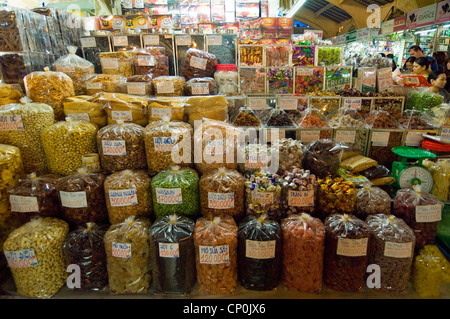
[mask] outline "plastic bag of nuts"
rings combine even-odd
[[[198,49],[193,48],[189,48],[186,53],[185,63],[182,69],[181,74],[187,80],[194,78],[213,77],[216,67],[218,63],[217,59],[215,55]]]
[[[154,211],[157,218],[165,215],[178,214],[182,214],[189,217],[196,217],[199,212],[199,177],[197,173],[194,169],[188,167],[172,166],[171,168],[160,171],[157,175],[153,177],[151,185],[152,191],[152,195],[154,206]]]
[[[201,176],[199,184],[200,196],[200,209],[203,216],[211,215],[215,216],[224,215],[229,215],[238,220],[243,217],[244,211],[244,186],[245,180],[242,174],[235,170],[230,170],[222,167],[214,171],[210,171]]]
[[[4,225],[7,229],[9,225],[9,220],[12,216],[10,206],[8,190],[14,188],[18,183],[19,179],[24,173],[21,154],[19,148],[9,145],[0,144],[0,176],[3,176],[0,180],[0,227],[1,229]]]
[[[337,177],[343,151],[348,148],[342,143],[337,143],[329,139],[313,141],[305,147],[303,162],[303,168],[308,169],[319,178],[324,178],[328,176]]]
[[[185,78],[181,76],[160,76],[153,79],[154,92],[155,96],[184,96],[184,90]]]
[[[175,165],[183,167],[188,167],[192,166],[193,161],[191,149],[192,149],[192,144],[193,128],[187,123],[179,121],[170,121],[165,116],[161,121],[148,123],[144,131],[144,136],[146,156],[149,172],[151,176],[155,175],[161,171]],[[177,153],[180,159],[179,163],[175,163],[173,157]]]
[[[100,290],[104,288],[108,285],[108,277],[105,247],[103,239],[106,232],[106,227],[98,225],[90,221],[85,225],[81,225],[67,235],[63,245],[63,250],[65,261],[67,266],[73,264],[80,266],[80,287],[75,287],[75,289],[86,290]]]
[[[106,251],[109,286],[111,294],[142,293],[147,292],[151,282],[151,265],[150,242],[150,221],[145,218],[140,219],[130,216],[121,222],[110,226],[104,237],[105,251]]]
[[[79,121],[73,121],[69,118],[66,118],[66,121],[60,121],[44,129],[41,134],[42,141],[49,172],[53,174],[58,174],[66,176],[76,173],[77,169],[82,167],[82,163],[81,159],[82,155],[97,152],[96,136],[98,129],[97,125],[90,123]]]
[[[9,201],[11,205],[11,211],[17,215],[20,223],[23,224],[30,221],[33,217],[60,217],[60,209],[56,187],[59,177],[58,175],[48,174],[37,176],[34,172],[22,178],[20,178],[16,186],[9,190]]]
[[[88,222],[93,222],[102,224],[108,222],[108,215],[105,201],[104,188],[105,174],[89,172],[84,168],[80,168],[76,173],[59,179],[56,186],[59,202],[61,206],[62,218],[72,226],[82,225]]]
[[[145,150],[144,133],[144,128],[138,124],[132,123],[125,123],[121,120],[118,120],[116,124],[107,125],[97,132],[97,146],[102,169],[112,172],[128,169],[137,170],[141,169],[145,170],[147,167],[147,162]]]
[[[331,178],[330,176],[323,179],[318,178],[318,184],[316,202],[316,207],[315,216],[323,220],[329,215],[337,213],[342,214],[352,214],[354,213],[356,198],[356,189],[355,185],[352,181],[348,181],[341,177]]]
[[[380,214],[367,216],[366,222],[371,229],[371,240],[369,248],[369,264],[375,264],[379,266],[381,271],[381,285],[380,290],[389,291],[399,293],[407,291],[412,265],[414,253],[415,237],[414,232],[403,220],[392,215]]]
[[[32,103],[29,99],[23,98],[20,103],[4,105],[0,107],[0,116],[6,120],[0,124],[0,143],[16,146],[20,149],[23,160],[23,165],[25,173],[40,172],[45,173],[47,168],[41,135],[42,131],[49,126],[53,125],[55,121],[53,108],[48,105],[41,103]]]
[[[289,289],[310,292],[320,292],[322,287],[323,265],[325,242],[325,228],[322,222],[317,218],[312,217],[309,214],[304,213],[297,215],[292,215],[282,220],[281,224],[283,245],[282,274],[282,283]]]
[[[278,150],[279,156],[279,168],[278,173],[283,174],[287,170],[291,169],[295,167],[302,168],[302,163],[304,156],[303,149],[303,145],[300,141],[290,138],[284,138],[276,141],[272,144],[274,148]]]
[[[107,118],[105,110],[101,106],[101,104],[96,101],[96,96],[84,95],[72,97],[67,98],[63,101],[64,113],[66,116],[72,118],[72,120],[79,120],[83,121],[90,122],[99,126],[99,128],[104,127],[107,122]]]
[[[379,214],[391,215],[391,198],[389,194],[385,191],[377,186],[373,186],[370,184],[366,184],[361,188],[357,189],[356,194],[356,200],[354,214],[359,218],[363,220],[372,215]]]
[[[115,224],[123,222],[127,217],[134,216],[138,218],[145,217],[150,218],[153,210],[151,192],[151,178],[144,171],[132,170],[123,170],[112,174],[107,177],[104,183],[104,188],[109,220],[111,224]]]
[[[278,222],[270,219],[265,215],[256,216],[250,215],[239,223],[238,232],[238,252],[239,280],[241,284],[245,289],[256,290],[271,290],[276,288],[280,282],[281,274],[282,247],[281,242],[281,228]]]
[[[355,292],[359,291],[365,286],[366,270],[368,263],[368,248],[370,241],[371,232],[370,228],[365,222],[350,214],[334,214],[327,217],[324,222],[326,233],[325,242],[324,265],[324,283],[331,289],[339,291]]]
[[[315,202],[318,183],[317,184],[316,176],[309,171],[297,168],[294,168],[283,175],[280,181],[282,185],[281,201],[283,213],[285,215],[304,213],[313,214],[315,209]]]
[[[48,218],[36,218],[11,232],[4,243],[3,249],[19,295],[35,298],[50,298],[55,294],[65,285],[67,276],[65,263],[62,250],[63,243],[69,230],[68,224],[60,219],[47,217]]]
[[[191,292],[196,282],[195,259],[195,251],[193,237],[195,222],[185,216],[173,214],[169,216],[164,216],[156,220],[150,228],[153,278],[155,292],[162,293],[187,294]]]
[[[213,77],[205,77],[201,78],[193,78],[185,82],[185,96],[206,95],[216,95],[218,92],[218,90],[216,82]]]
[[[404,220],[414,231],[416,238],[416,242],[415,246],[416,250],[422,249],[425,245],[429,245],[434,242],[442,215],[444,204],[434,196],[430,194],[421,192],[420,185],[415,185],[414,190],[410,189],[402,189],[398,190],[394,200],[392,214]]]
[[[281,194],[282,186],[279,175],[262,172],[258,172],[246,178],[245,186],[246,198],[246,213],[249,215],[255,215],[257,216],[266,215],[270,218],[280,221],[283,216],[281,208]]]
[[[238,282],[237,243],[238,245],[238,228],[233,218],[227,215],[220,217],[200,217],[196,222],[194,232],[194,243],[196,252],[196,263],[197,279],[199,286],[199,291],[203,293],[220,294],[218,293],[227,294],[234,293],[236,289]]]
[[[329,125],[335,129],[334,138],[335,142],[341,142],[348,146],[348,151],[358,151],[365,155],[366,146],[369,133],[369,126],[358,112],[357,110],[349,109],[344,109],[341,113],[333,118],[329,121]]]

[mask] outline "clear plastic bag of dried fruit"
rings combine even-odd
[[[444,206],[443,202],[438,199],[434,196],[428,193],[422,192],[420,185],[413,185],[414,189],[402,189],[398,190],[394,200],[392,214],[402,219],[414,230],[416,238],[416,243],[415,248],[418,250],[433,243],[436,237]]]
[[[397,293],[402,293],[407,291],[414,255],[415,237],[414,232],[403,220],[392,215],[380,214],[367,216],[366,222],[371,229],[372,235],[369,250],[369,264],[375,264],[380,267],[381,275],[380,287],[375,289],[386,291],[391,291]]]
[[[199,184],[200,196],[200,208],[202,215],[206,216],[209,215],[217,216],[222,215],[229,215],[238,220],[244,215],[244,188],[245,180],[243,175],[239,172],[221,167],[216,170],[208,172],[201,176]]]
[[[303,213],[296,215],[292,215],[282,220],[281,226],[282,232],[283,249],[282,272],[282,283],[289,289],[307,292],[320,292],[322,288],[323,266],[325,243],[325,228],[323,223],[317,218],[315,218],[308,214]]]
[[[213,77],[207,77],[197,78],[197,77],[189,80],[185,82],[185,94],[186,96],[209,95],[217,95],[218,91],[217,84]]]
[[[144,170],[147,168],[147,163],[144,138],[144,127],[134,123],[126,123],[122,120],[117,120],[117,124],[110,124],[100,129],[97,133],[97,146],[102,169],[106,170],[109,172],[114,172],[127,169]]]
[[[368,262],[368,247],[370,240],[371,231],[369,226],[365,222],[350,214],[332,214],[325,219],[324,223],[326,232],[325,241],[324,266],[324,283],[331,289],[339,291],[354,292],[360,291],[366,285],[366,273]]]
[[[446,160],[439,160],[436,162],[426,160],[422,162],[422,163],[432,175],[433,179],[433,184],[432,189],[430,193],[434,196],[436,196],[439,200],[443,201],[447,201],[449,199],[450,187],[450,161]]]
[[[136,218],[132,216],[119,223],[110,226],[104,237],[104,241],[107,260],[108,277],[110,293],[113,294],[146,293],[149,288],[151,281],[151,263],[150,240],[150,230],[151,222],[146,218]]]
[[[305,147],[303,162],[303,168],[309,170],[319,178],[324,178],[328,176],[337,177],[343,152],[343,151],[347,149],[346,145],[342,143],[337,143],[333,140],[329,139],[325,139],[312,142]]]
[[[195,259],[195,251],[193,237],[195,222],[189,218],[181,215],[173,214],[174,215],[163,216],[157,219],[150,228],[151,241],[150,248],[152,255],[152,263],[153,281],[156,293],[187,294],[191,292],[196,282]]]
[[[287,170],[289,170],[295,167],[298,168],[302,168],[302,163],[304,156],[304,145],[298,140],[290,138],[285,138],[274,141],[272,144],[275,150],[278,150],[279,162],[279,168],[278,172],[281,176]]]
[[[146,74],[147,75],[134,75],[126,79],[127,93],[133,95],[149,96],[153,95],[153,81],[151,76]]]
[[[232,124],[239,127],[260,127],[262,123],[260,119],[256,114],[250,107],[246,106],[242,107],[241,107],[236,115],[231,121]]]
[[[238,282],[237,243],[238,245],[238,228],[233,218],[227,215],[220,217],[200,217],[196,222],[194,232],[194,241],[196,257],[196,263],[197,279],[199,286],[200,293],[221,294],[230,294],[235,292]]]
[[[279,285],[281,278],[281,263],[282,259],[281,230],[280,224],[276,221],[267,217],[267,215],[254,216],[250,215],[239,223],[238,232],[238,254],[239,276],[239,281],[245,289],[254,290],[270,290],[274,289]]]
[[[93,64],[77,55],[76,56],[77,47],[73,46],[68,46],[68,50],[69,54],[61,57],[53,63],[53,67],[55,71],[64,73],[72,79],[74,87],[75,95],[81,95],[86,94],[85,87],[84,83],[87,76],[95,74],[95,68]]]
[[[435,121],[427,112],[420,110],[413,109],[409,109],[404,111],[403,116],[399,120],[399,124],[401,124],[404,128],[414,130],[432,130],[439,129],[439,126],[433,121]]]
[[[144,134],[145,149],[148,168],[150,175],[155,175],[161,171],[175,165],[182,167],[188,167],[193,166],[193,155],[192,146],[193,130],[192,126],[187,123],[180,121],[170,121],[168,117],[164,117],[162,120],[150,123],[145,127]]]
[[[186,53],[185,62],[183,67],[181,71],[181,75],[187,79],[185,80],[189,80],[193,78],[209,77],[213,77],[218,63],[217,59],[215,55],[198,49],[193,48],[189,48]]]
[[[302,117],[297,123],[299,127],[299,139],[302,143],[306,144],[320,139],[331,139],[333,131],[329,124],[326,116],[318,109],[314,107],[310,107],[304,111]]]
[[[106,225],[101,225],[91,222],[89,222],[84,225],[80,225],[68,234],[63,245],[63,250],[65,261],[67,266],[74,264],[80,266],[80,287],[75,286],[73,289],[78,290],[103,290],[108,284],[108,277],[106,256],[105,247],[103,239],[107,229]]]
[[[184,96],[184,87],[186,80],[183,76],[160,76],[153,79],[154,92],[155,96]]]
[[[165,75],[169,75],[169,64],[167,55],[164,47],[149,47],[149,48],[133,51],[134,75],[146,75],[148,74],[154,77]]]
[[[106,176],[101,173],[88,172],[85,168],[80,168],[76,173],[59,179],[56,186],[60,205],[61,205],[62,218],[72,226],[83,225],[88,222],[103,223],[107,223],[108,219],[104,191],[104,183]]]
[[[11,211],[17,215],[21,224],[25,223],[36,217],[60,217],[61,215],[58,197],[56,187],[58,180],[60,176],[52,174],[46,174],[38,176],[34,173],[31,173],[19,179],[17,185],[13,188],[9,190],[9,199],[11,206]]]
[[[387,192],[376,186],[371,185],[371,183],[366,183],[362,187],[357,189],[356,194],[356,198],[355,209],[354,214],[360,219],[364,220],[371,215],[380,214],[390,215],[391,211],[391,197]]]

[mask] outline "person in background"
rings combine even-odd
[[[413,73],[414,73],[413,68],[413,64],[416,59],[415,57],[409,57],[405,62],[402,68],[402,73],[408,74]]]
[[[386,57],[390,59],[391,59],[392,63],[392,69],[393,73],[397,68],[397,65],[394,59],[394,55],[392,53],[388,53]]]
[[[429,75],[427,79],[430,84],[433,85],[428,89],[433,93],[438,94],[443,96],[443,101],[444,103],[448,103],[450,99],[450,94],[446,89],[445,91],[445,86],[447,82],[447,78],[446,74],[442,71],[434,71],[429,74]]]
[[[416,75],[421,75],[427,78],[431,71],[430,68],[430,60],[425,57],[420,57],[415,60],[413,64],[413,70]]]
[[[446,58],[444,65],[444,70],[443,70],[447,77],[448,78],[450,78],[450,56]],[[445,88],[449,93],[450,91],[450,81],[447,81]]]
[[[435,71],[438,70],[438,65],[436,61],[433,57],[424,55],[422,50],[419,45],[414,45],[409,48],[409,55],[413,57],[418,58],[424,57],[428,59],[429,60],[431,65],[430,64],[431,71]]]
[[[444,66],[446,58],[446,52],[440,51],[433,53],[433,57],[436,61],[438,65],[438,70],[443,71],[444,71]]]

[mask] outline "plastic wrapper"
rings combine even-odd
[[[266,75],[265,68],[239,68],[240,91],[245,94],[266,94]]]
[[[370,244],[371,229],[365,222],[350,214],[334,214],[327,217],[324,222],[326,232],[325,241],[324,264],[324,283],[331,289],[339,291],[354,292],[360,291],[365,285],[366,271],[368,263],[368,248]]]
[[[166,53],[165,48],[161,47],[148,47],[144,50],[138,50],[137,52],[133,52],[134,74],[137,75],[150,75],[154,78],[161,76],[169,76],[169,62],[168,57]]]
[[[151,281],[151,262],[150,239],[150,223],[148,219],[142,218],[142,219],[131,216],[121,222],[110,226],[104,237],[105,251],[106,251],[109,287],[111,294],[127,294],[146,293],[149,288]]]
[[[282,109],[277,107],[277,108],[272,109],[265,119],[264,123],[267,127],[278,128],[294,128],[298,127],[296,125],[289,115]]]
[[[315,211],[316,216],[323,220],[329,215],[336,214],[352,214],[354,213],[356,198],[356,188],[353,181],[346,180],[341,177],[332,178],[329,176],[323,179],[318,178],[318,186]]]
[[[0,34],[0,45],[1,51],[11,52],[16,51],[27,51],[28,49],[27,38],[26,31],[23,24],[23,15],[27,15],[27,11],[20,9],[7,7],[0,10],[0,20],[2,24],[2,30]]]
[[[253,66],[251,67],[260,66],[264,66],[264,46],[260,45],[240,45],[239,48],[239,65],[242,66]]]
[[[318,49],[318,60],[317,62],[319,66],[324,66],[339,65],[341,62],[342,58],[342,54],[343,48],[339,46],[333,47],[319,46]]]
[[[228,215],[233,217],[237,220],[241,219],[244,214],[244,186],[245,180],[242,174],[235,170],[231,170],[221,167],[216,170],[208,172],[201,176],[199,183],[200,199],[200,208],[202,215],[207,216],[209,215],[216,216]]]
[[[103,290],[108,284],[108,277],[106,257],[105,247],[103,239],[106,232],[106,227],[89,222],[85,225],[81,225],[67,235],[63,245],[64,258],[67,266],[73,264],[80,266],[80,287],[74,287],[78,290]]]
[[[271,46],[266,46],[266,65],[276,67],[286,67],[290,66],[290,46],[286,45],[275,45]]]
[[[318,293],[322,290],[323,265],[325,245],[325,225],[317,218],[315,218],[308,214],[302,213],[302,214],[289,216],[283,220],[281,224],[283,247],[282,270],[282,282],[288,289],[301,291]]]
[[[76,55],[77,47],[69,46],[68,48],[69,54],[61,57],[52,65],[55,71],[64,73],[72,79],[74,88],[75,95],[81,95],[86,94],[84,82],[87,76],[95,74],[95,69],[94,65],[90,62]]]
[[[107,124],[117,124],[117,120],[122,120],[125,122],[131,122],[145,127],[148,123],[146,113],[148,104],[148,100],[144,97],[133,95],[117,93],[105,93],[105,92],[96,96],[95,101],[98,101],[106,112],[107,116]]]
[[[364,185],[364,187],[358,189],[356,195],[356,201],[354,215],[363,220],[373,215],[379,214],[390,215],[391,213],[391,199],[388,193],[376,186]]]
[[[82,163],[81,159],[82,155],[97,152],[96,137],[98,128],[95,124],[78,121],[71,121],[69,117],[65,121],[61,121],[43,129],[41,136],[49,173],[63,175],[67,175],[74,174],[78,168],[82,167]]]
[[[282,184],[280,180],[282,178],[277,174],[272,174],[264,172],[257,172],[247,177],[245,182],[246,206],[246,214],[251,215],[260,216],[265,215],[269,218],[279,221],[284,217],[282,209],[281,200]]]
[[[63,102],[64,112],[65,116],[70,118],[75,121],[83,121],[90,122],[97,125],[99,128],[106,126],[107,120],[106,112],[101,106],[101,104],[96,101],[95,102],[96,96],[83,95],[66,98]]]
[[[108,217],[105,200],[104,189],[105,174],[89,172],[84,168],[80,168],[77,173],[59,179],[56,185],[56,188],[61,209],[62,218],[72,226],[78,226],[90,222],[105,224],[108,222]]]
[[[380,267],[381,277],[380,287],[375,289],[385,291],[391,291],[397,293],[403,293],[407,291],[413,260],[414,254],[415,236],[413,231],[402,219],[384,214],[375,214],[367,217],[366,222],[369,226],[371,230],[371,239],[369,247],[369,264],[375,264]]]
[[[280,224],[276,221],[269,219],[264,215],[256,216],[250,215],[239,223],[238,232],[238,254],[239,280],[241,284],[245,289],[262,291],[275,289],[279,284],[281,280],[281,276],[282,246],[281,242],[282,238]]]
[[[104,127],[97,132],[97,146],[101,164],[101,167],[108,172],[114,172],[129,169],[134,170],[147,169],[147,163],[144,136],[144,128],[138,124],[132,123],[125,123],[119,119],[117,124],[112,124]]]
[[[119,51],[117,52],[100,52],[99,56],[103,74],[114,75],[119,75],[124,77],[128,77],[132,76],[134,72],[133,67],[133,52]]]
[[[422,249],[425,245],[429,245],[434,242],[438,229],[439,223],[441,219],[444,204],[431,194],[420,192],[420,187],[415,186],[415,190],[409,189],[402,189],[398,190],[394,200],[392,214],[404,220],[414,231],[416,238],[416,250]]]
[[[315,64],[315,47],[313,46],[294,46],[293,49],[292,58],[292,62],[294,66],[314,66]]]
[[[168,117],[172,121],[185,121],[185,114],[186,98],[182,97],[156,97],[149,100],[148,111],[148,117],[149,123],[157,121],[161,121],[163,118]]]
[[[64,119],[63,104],[63,100],[68,97],[75,96],[74,86],[71,78],[64,73],[60,72],[52,72],[47,69],[43,72],[33,72],[25,76],[24,81],[27,96],[33,101],[50,105],[53,109],[55,114],[55,119],[59,121]]]
[[[187,294],[191,292],[196,282],[195,256],[195,252],[193,236],[195,222],[185,216],[175,215],[164,216],[156,220],[150,228],[151,244],[153,281],[156,293]]]
[[[155,96],[183,96],[184,92],[185,78],[180,76],[160,76],[153,79],[154,91]]]
[[[387,167],[378,164],[360,172],[360,174],[369,179],[370,180],[378,179],[388,177],[390,176],[390,171]]]
[[[218,92],[218,90],[216,82],[213,77],[205,77],[201,78],[192,78],[186,82],[184,88],[185,94],[186,96],[205,95],[216,95]]]
[[[172,167],[161,171],[152,179],[151,188],[154,206],[154,210],[156,217],[174,214],[182,214],[189,217],[196,217],[199,212],[199,177],[197,173],[194,169],[187,167],[172,166]]]
[[[108,74],[97,74],[87,78],[85,83],[87,95],[91,95],[102,92],[115,93],[127,93],[127,78],[120,75]]]
[[[24,84],[23,80],[25,76],[34,70],[40,69],[44,66],[37,63],[43,63],[43,61],[38,61],[40,58],[39,54],[35,55],[29,53],[23,52],[14,53],[4,53],[0,54],[0,70],[2,81],[6,83],[20,85],[22,88]],[[33,62],[37,64],[33,65]]]
[[[363,156],[358,152],[357,151],[357,155],[353,155],[349,154],[352,152],[348,152],[344,154],[346,155],[350,155],[349,157],[341,161],[340,167],[352,172],[352,173],[356,174],[366,170],[377,165],[376,161],[370,158]]]
[[[187,50],[186,56],[183,67],[181,71],[181,75],[188,80],[195,78],[209,77],[213,77],[216,67],[218,63],[215,55],[195,48],[191,48]]]
[[[212,120],[217,122],[228,121],[228,101],[225,96],[219,95],[214,95],[212,96],[195,96],[187,97],[185,101],[185,111],[187,115],[189,124],[190,124],[194,127],[196,121],[207,119]]]
[[[402,117],[398,121],[400,125],[407,129],[414,130],[433,130],[438,129],[433,120],[427,113],[423,111],[413,110],[405,110]]]
[[[283,138],[273,142],[272,145],[278,151],[279,159],[279,168],[278,173],[281,174],[285,172],[283,171],[289,170],[295,167],[298,168],[302,168],[302,163],[304,156],[303,148],[303,144],[299,141],[291,138]]]
[[[272,148],[264,144],[249,144],[238,148],[239,155],[243,162],[239,161],[238,168],[240,172],[246,176],[256,173],[260,172],[262,170],[269,170],[272,165]]]
[[[339,169],[342,155],[347,148],[344,144],[335,142],[329,139],[325,139],[312,142],[305,147],[303,162],[303,168],[310,170],[315,175],[319,178],[324,178],[328,176],[334,177],[338,175],[337,173]]]
[[[151,218],[153,211],[151,192],[151,178],[144,171],[134,170],[123,170],[112,174],[107,177],[104,183],[104,187],[106,203],[110,223],[113,224],[121,223],[126,219],[132,216],[139,218]]]
[[[16,88],[9,84],[0,83],[0,105],[4,105],[14,103],[19,103],[19,102],[23,95],[21,91],[17,90]]]
[[[329,126],[328,121],[321,111],[315,108],[308,108],[304,113],[304,115],[298,124],[300,129],[299,130],[299,139],[302,143],[306,144],[321,139],[332,139],[332,128]]]
[[[232,121],[232,124],[239,127],[258,127],[261,125],[261,121],[252,109],[248,107],[241,107],[238,112]]]
[[[11,232],[4,243],[3,249],[17,289],[17,293],[22,296],[34,298],[50,298],[60,290],[66,283],[67,276],[65,262],[63,258],[62,247],[64,241],[69,230],[67,223],[56,218],[36,218]]]
[[[296,67],[295,70],[295,94],[307,94],[311,92],[318,92],[324,90],[324,69],[319,67]]]
[[[434,196],[440,200],[444,202],[448,200],[449,196],[450,188],[450,163],[446,160],[436,162],[428,161],[422,161],[423,164],[431,174],[433,178],[433,185],[430,194]]]
[[[405,105],[405,109],[413,109],[417,110],[424,111],[431,109],[440,105],[444,103],[443,96],[438,94],[433,93],[428,90],[423,90],[419,91],[413,91],[409,93],[406,98]]]
[[[316,195],[318,183],[315,175],[310,173],[310,171],[297,168],[293,168],[292,170],[286,171],[279,181],[282,185],[281,201],[283,213],[283,216],[294,214],[308,213],[312,215],[314,212]]]
[[[224,35],[212,35],[207,37],[208,44],[207,49],[208,52],[215,55],[217,59],[219,64],[236,64],[236,40],[237,40],[235,35],[228,35],[222,34]],[[212,39],[215,38],[215,41]]]
[[[19,178],[23,175],[24,171],[23,163],[21,153],[19,148],[10,145],[0,144],[0,177],[1,175],[0,184],[0,227],[9,226],[9,220],[12,216],[10,207],[8,190],[12,189],[18,184]]]
[[[43,145],[41,138],[41,131],[55,123],[53,108],[48,105],[40,103],[32,103],[28,100],[22,99],[22,103],[15,104],[11,104],[0,106],[0,116],[4,119],[0,126],[0,143],[16,146],[20,149],[25,173],[40,172],[46,172],[47,166]]]
[[[133,75],[135,76],[128,77],[126,81],[127,83],[127,93],[132,95],[136,95],[149,96],[153,95],[153,81],[151,76],[149,75]]]
[[[194,241],[196,257],[196,263],[197,279],[199,286],[200,293],[220,294],[230,294],[235,292],[238,282],[238,263],[237,256],[238,234],[238,228],[232,216],[212,217],[214,218],[202,217],[197,219],[194,230]]]
[[[293,68],[268,68],[267,73],[268,90],[268,94],[290,94],[294,93],[294,72]]]
[[[110,39],[108,35],[99,35],[91,37],[81,37],[80,40],[82,48],[84,58],[94,64],[96,73],[102,73],[102,70],[99,55],[102,52],[110,52],[111,48],[110,47]]]

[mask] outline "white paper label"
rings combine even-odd
[[[407,135],[405,141],[405,145],[411,147],[413,147],[420,146],[423,139],[424,139],[422,135],[424,133],[416,132],[407,132]]]
[[[248,102],[250,108],[254,110],[264,110],[267,108],[267,104],[266,99],[249,99]]]
[[[338,238],[337,250],[336,254],[338,255],[350,257],[357,257],[366,256],[367,252],[367,250],[368,238],[356,239]]]
[[[372,146],[387,146],[389,141],[390,136],[390,132],[372,132],[372,139],[371,137],[372,142]]]
[[[163,108],[151,107],[151,117],[156,118],[162,118],[166,116],[170,118],[172,117],[172,108],[168,107],[169,108]]]
[[[297,110],[298,106],[298,100],[296,99],[280,99],[279,104],[280,108],[284,109],[285,110]]]
[[[95,37],[88,37],[86,38],[80,38],[81,44],[83,48],[97,47],[96,41]]]
[[[300,141],[304,143],[308,143],[319,140],[320,138],[320,130],[310,130],[302,131],[301,129],[300,134]]]
[[[261,168],[267,166],[269,161],[269,158],[266,153],[262,152],[260,153],[253,153],[255,154],[250,153],[246,155],[245,168]]]
[[[402,258],[408,258],[412,257],[413,249],[413,242],[403,243],[389,242],[385,242],[384,255],[385,257]]]
[[[351,144],[355,143],[356,131],[337,130],[336,133],[335,141],[338,142],[348,143]]]
[[[103,155],[118,156],[122,156],[126,155],[126,144],[125,140],[102,140],[102,145]]]
[[[274,199],[273,201],[274,196],[273,192],[259,192],[255,190],[256,191],[252,191],[252,203],[256,204],[265,205],[269,205],[273,204]]]
[[[162,94],[170,94],[175,92],[173,82],[167,81],[159,81],[157,82],[156,83],[156,89],[157,93]]]
[[[219,140],[214,139],[216,140],[211,140],[207,141],[207,143],[204,148],[204,154],[206,155],[213,156],[225,155],[226,153],[223,139],[217,139]]]
[[[143,41],[145,46],[159,46],[160,42],[159,37],[159,35],[144,35],[143,37]]]
[[[98,82],[93,82],[95,83],[89,83],[86,85],[87,89],[94,90],[101,90],[103,86],[102,87],[102,83]]]
[[[182,195],[181,188],[156,188],[156,193],[157,203],[162,204],[182,204]]]
[[[75,67],[73,66],[59,66],[61,67],[57,67],[56,70],[58,72],[67,73],[71,73],[75,72]]]
[[[359,110],[361,109],[362,101],[361,99],[345,99],[344,102],[344,108],[349,108],[355,110]]]
[[[248,258],[259,259],[268,259],[275,258],[275,254],[276,242],[275,240],[269,241],[260,241],[246,240],[246,257]]]
[[[191,44],[191,36],[189,35],[179,35],[181,36],[177,36],[176,39],[177,46],[190,46]]]
[[[310,207],[314,206],[314,191],[301,191],[289,190],[288,197],[288,204],[289,206],[302,207]]]
[[[140,55],[142,56],[138,56],[137,61],[138,66],[155,66],[156,62],[154,56],[148,55],[150,56],[144,56]]]
[[[69,117],[74,121],[79,121],[90,122],[90,118],[88,113],[68,113],[68,117]]]
[[[138,204],[137,193],[136,189],[125,189],[121,190],[109,190],[110,205],[113,207],[133,206]]]
[[[416,216],[416,222],[421,223],[427,223],[436,222],[441,220],[442,210],[442,205],[438,204],[434,205],[418,206],[417,205],[415,210]]]
[[[132,121],[132,112],[130,111],[111,111],[111,114],[112,120],[116,121],[119,120],[128,121]]]
[[[179,258],[179,244],[177,243],[159,243],[159,255],[160,257],[169,258]]]
[[[314,69],[312,68],[296,68],[297,77],[298,76],[312,76],[314,73]]]
[[[87,202],[86,192],[85,191],[75,192],[70,192],[60,191],[61,204],[63,207],[74,208],[83,208],[88,207]]]
[[[230,262],[229,255],[229,245],[213,246],[205,246],[199,245],[199,255],[200,263],[203,264],[221,264]]]
[[[205,70],[207,65],[207,60],[205,59],[193,56],[191,57],[190,66],[196,68],[203,70]]]
[[[171,152],[176,144],[178,139],[174,137],[166,136],[168,137],[155,137],[153,138],[154,144],[154,150],[157,152]]]
[[[234,208],[234,203],[235,199],[234,197],[234,193],[216,193],[208,192],[208,208],[215,209],[229,209]]]
[[[126,36],[114,36],[113,39],[114,46],[128,46],[128,37]]]
[[[39,212],[39,207],[37,199],[37,197],[31,196],[10,195],[9,200],[10,198],[11,210],[13,212],[25,213],[32,212]]]
[[[207,37],[208,43],[208,45],[211,45],[222,46],[222,36],[220,35],[211,35]]]
[[[207,83],[193,83],[192,86],[192,95],[209,95],[209,84]]]
[[[38,261],[34,251],[31,247],[30,249],[25,249],[17,251],[6,251],[4,252],[9,266],[11,268],[26,268],[36,266],[38,265]]]
[[[124,258],[130,258],[132,257],[131,244],[125,243],[121,243],[113,242],[112,245],[112,255],[113,257]]]
[[[1,116],[0,117],[0,130],[23,130],[24,128],[21,116],[19,115],[3,115]]]
[[[133,82],[128,82],[127,85],[127,90],[128,94],[135,95],[146,95],[146,89],[147,83]]]
[[[101,61],[101,65],[103,69],[107,69],[118,70],[119,68],[119,60],[114,58],[102,58]]]

